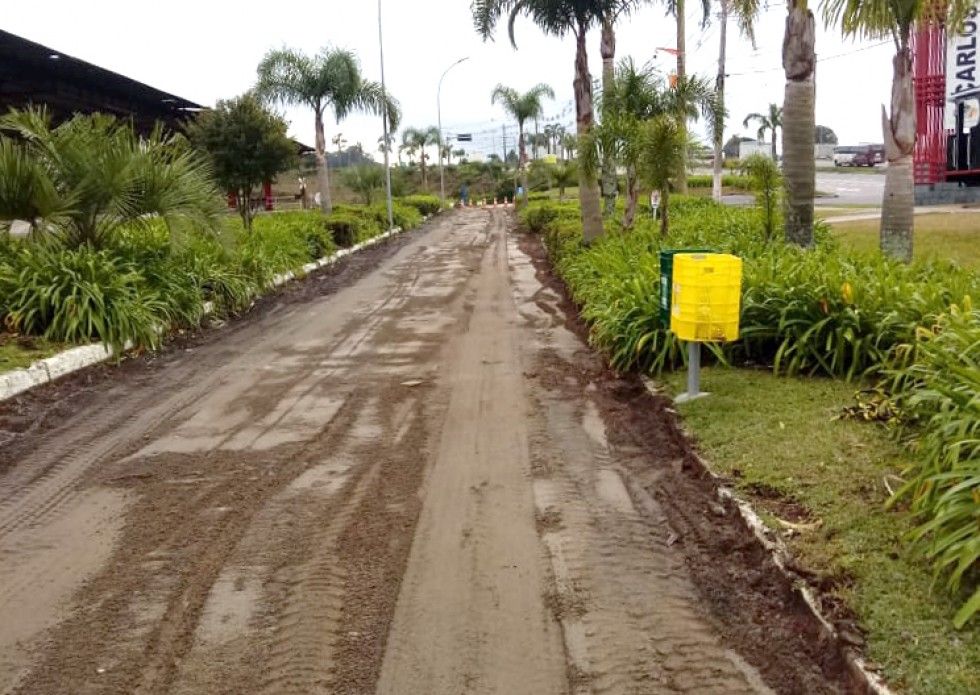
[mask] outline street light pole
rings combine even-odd
[[[444,138],[443,134],[441,118],[441,91],[442,83],[448,72],[461,63],[469,59],[469,57],[463,57],[452,64],[445,70],[439,80],[437,92],[437,111],[439,138],[438,146],[439,150],[440,186],[440,201],[442,206],[445,207],[445,178],[443,162],[443,154],[442,150],[444,146],[443,142]]]
[[[387,230],[391,231],[394,227],[393,218],[393,209],[389,150],[390,146],[388,128],[389,124],[388,101],[385,79],[382,22],[382,0],[378,0],[378,16],[379,44],[381,71],[381,80],[383,103],[383,123],[384,163],[386,179],[386,199],[389,226]]]

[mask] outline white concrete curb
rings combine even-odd
[[[792,556],[781,537],[766,525],[748,502],[742,499],[717,475],[703,458],[695,452],[696,456],[702,467],[714,480],[719,501],[733,503],[746,527],[750,529],[757,540],[770,554],[775,565],[792,584],[821,626],[826,636],[833,639],[835,643],[842,646],[841,651],[845,661],[853,677],[863,685],[865,692],[871,695],[895,695],[880,676],[869,669],[865,660],[852,648],[844,644],[834,626],[821,610],[812,589],[792,574],[787,566]],[[648,392],[655,396],[664,396],[653,381],[644,375],[640,377]]]
[[[4,401],[35,387],[55,380],[63,376],[110,359],[114,353],[110,347],[101,342],[68,349],[51,357],[36,361],[28,367],[0,373],[0,402]],[[298,277],[302,277],[316,270],[333,264],[347,256],[374,245],[403,231],[399,226],[391,230],[346,249],[340,249],[330,256],[321,258],[303,266]],[[271,284],[272,289],[298,278],[297,273],[289,272],[274,277]],[[205,302],[203,308],[205,316],[214,312],[213,302]],[[423,223],[429,220],[433,215],[423,216]],[[126,344],[125,349],[131,349],[132,345]]]

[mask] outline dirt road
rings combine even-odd
[[[467,211],[438,218],[429,228],[290,289],[253,316],[155,359],[138,360],[0,406],[0,693],[346,693],[451,694],[840,692],[838,664],[820,648],[812,649],[803,614],[725,514],[702,513],[710,499],[683,466],[684,448],[661,405],[649,409],[654,427],[633,421],[648,395],[607,373],[575,332],[566,302],[515,234],[505,211]]]

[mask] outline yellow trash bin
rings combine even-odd
[[[693,342],[728,342],[738,340],[742,276],[742,260],[734,255],[710,253],[688,253],[675,255],[673,269],[673,287],[671,313],[671,330],[681,340]]]

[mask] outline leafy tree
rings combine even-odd
[[[748,39],[755,49],[754,23],[758,18],[761,8],[760,0],[719,0],[719,22],[720,28],[718,70],[715,86],[715,90],[721,110],[725,110],[725,80],[726,74],[727,28],[729,16],[734,15],[741,34]],[[714,156],[713,163],[713,198],[717,201],[721,201],[722,193],[723,165],[724,151],[723,142],[724,122],[713,133]]]
[[[354,111],[363,111],[380,115],[386,110],[393,130],[400,118],[397,102],[384,92],[380,84],[366,79],[362,76],[357,58],[351,51],[325,48],[312,57],[291,48],[270,50],[258,65],[257,94],[271,102],[306,105],[313,110],[315,119],[315,146],[318,169],[318,185],[323,211],[328,213],[332,211],[323,116],[329,107],[338,124]]]
[[[147,136],[136,135],[130,123],[105,114],[78,115],[54,128],[47,110],[34,108],[23,111],[12,110],[0,120],[0,133],[0,217],[23,219],[53,235],[67,248],[102,247],[123,227],[148,227],[154,219],[162,220],[170,231],[218,230],[224,217],[224,204],[207,162],[189,144],[183,136],[168,134],[160,126]]]
[[[766,115],[754,112],[749,114],[743,121],[743,127],[749,127],[749,124],[754,121],[758,123],[757,137],[759,142],[764,142],[767,132],[772,132],[771,147],[772,157],[773,161],[777,161],[777,139],[776,135],[777,129],[782,128],[782,108],[775,104],[770,104]]]
[[[527,171],[526,166],[528,161],[525,138],[525,124],[528,120],[540,117],[543,112],[543,101],[545,97],[554,98],[554,92],[551,87],[545,84],[538,84],[526,92],[520,93],[513,88],[498,84],[491,94],[491,103],[502,105],[505,111],[517,121],[519,134],[518,143],[519,154],[518,167],[521,173],[522,183],[524,190],[525,200],[528,193]]]
[[[580,136],[588,134],[594,123],[592,80],[588,67],[587,34],[589,29],[602,23],[603,19],[636,7],[636,0],[472,0],[471,7],[476,28],[484,39],[490,38],[502,17],[507,14],[510,39],[516,49],[514,27],[518,16],[528,16],[544,33],[560,37],[572,34],[576,41],[573,84],[576,110],[577,132]],[[584,240],[588,243],[604,234],[597,181],[583,173],[579,189]]]
[[[422,129],[410,127],[403,132],[403,149],[411,156],[418,152],[420,158],[421,180],[422,189],[426,189],[427,183],[426,170],[426,161],[428,157],[424,149],[429,146],[439,146],[442,141],[437,127],[432,126]]]
[[[374,198],[374,194],[382,189],[385,184],[384,167],[376,164],[364,164],[349,168],[342,174],[344,184],[353,191],[361,196],[365,204],[370,206]]]
[[[246,229],[251,230],[252,214],[250,202],[254,191],[266,181],[271,181],[280,173],[295,165],[297,157],[294,144],[287,135],[287,123],[282,117],[266,109],[252,93],[228,100],[218,101],[214,109],[201,112],[187,130],[192,143],[207,155],[219,185],[224,189],[235,193],[237,207]]]
[[[663,114],[645,122],[640,132],[640,156],[638,160],[638,170],[642,179],[651,187],[660,192],[661,236],[666,237],[669,230],[669,195],[671,186],[676,183],[679,170],[683,164],[688,142],[685,133],[679,125],[677,118],[670,114]]]
[[[815,128],[815,144],[825,144],[838,145],[838,137],[832,129],[826,126],[816,125]]]
[[[896,49],[892,62],[893,68],[890,113],[882,105],[882,124],[888,164],[881,217],[880,244],[883,253],[907,262],[912,260],[914,219],[913,172],[913,154],[916,134],[914,89],[912,71],[911,32],[916,23],[940,23],[951,29],[960,27],[968,15],[975,12],[973,0],[950,0],[940,3],[922,0],[823,0],[823,14],[826,24],[840,25],[845,36],[877,39],[888,37],[893,39]]]

